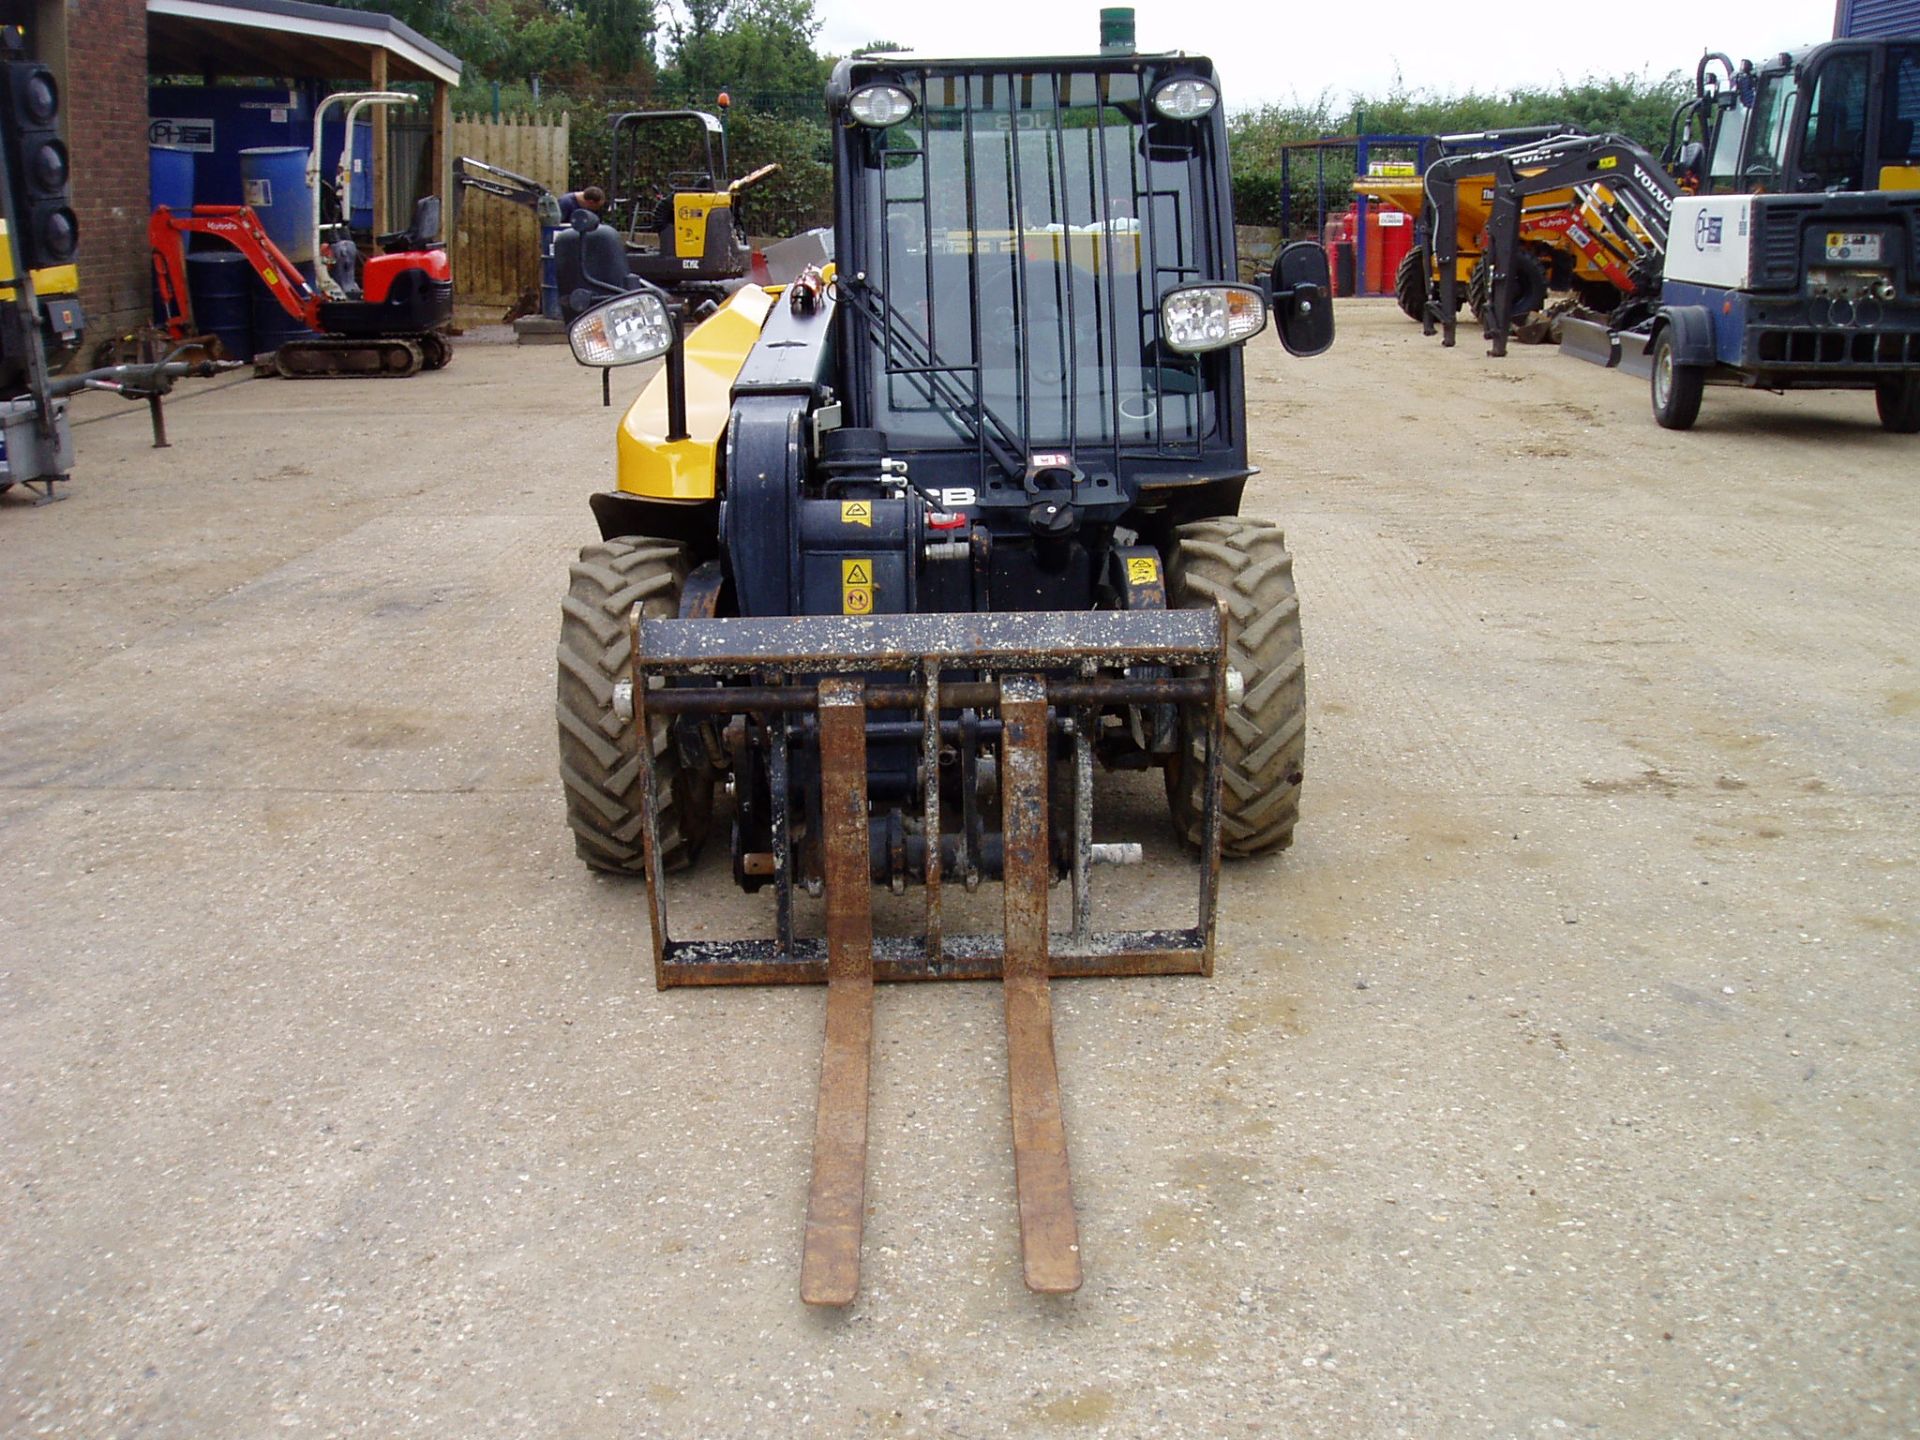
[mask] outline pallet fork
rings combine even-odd
[[[801,1298],[811,1305],[847,1306],[858,1292],[875,981],[1001,979],[1004,989],[1014,1153],[1025,1284],[1042,1294],[1077,1291],[1083,1278],[1054,1051],[1050,978],[1212,973],[1221,837],[1221,744],[1228,688],[1225,609],[1073,613],[906,614],[868,618],[646,619],[632,611],[632,723],[644,738],[654,717],[742,718],[765,736],[772,793],[785,795],[795,747],[818,750],[821,811],[797,843],[787,805],[773,806],[773,852],[760,858],[777,897],[774,939],[677,941],[669,934],[652,744],[639,745],[645,865],[657,985],[826,983],[828,1007],[801,1275]],[[1123,707],[1178,708],[1204,752],[1205,784],[1197,915],[1185,929],[1103,932],[1091,928],[1090,872],[1094,863],[1137,860],[1138,846],[1096,846],[1092,839],[1093,757],[1101,714]],[[897,733],[902,715],[919,719],[921,812],[917,835],[874,834],[867,803],[869,726]],[[971,779],[972,741],[999,733],[1000,834],[986,834],[966,783],[959,825],[943,825],[940,771],[944,748]],[[1071,930],[1051,934],[1047,891],[1052,878],[1048,767],[1057,748],[1072,755]],[[997,873],[1005,891],[1002,935],[945,935],[942,923],[942,885],[953,878],[970,890]],[[924,885],[924,936],[875,937],[870,898],[875,879]],[[802,869],[824,882],[824,941],[795,935],[794,894]]]

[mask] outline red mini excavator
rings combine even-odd
[[[318,335],[285,343],[273,355],[274,369],[287,378],[405,376],[447,365],[452,353],[445,331],[452,319],[452,286],[448,261],[438,237],[440,201],[431,195],[418,201],[410,230],[378,237],[382,253],[360,262],[350,242],[335,242],[327,258],[334,282],[345,298],[331,299],[314,289],[268,235],[253,211],[245,206],[197,206],[185,214],[158,207],[150,219],[149,238],[166,327],[176,339],[195,333],[187,280],[185,235],[212,235],[239,250],[283,309]]]

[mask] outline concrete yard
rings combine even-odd
[[[610,478],[614,416],[564,350],[464,343],[449,371],[402,382],[204,383],[169,407],[173,448],[149,450],[143,409],[87,396],[70,500],[0,506],[0,1435],[90,1437],[763,1437],[767,1436],[1890,1437],[1920,1433],[1916,1082],[1920,1080],[1920,439],[1883,434],[1863,393],[1780,397],[1711,390],[1694,433],[1656,429],[1642,383],[1523,347],[1495,362],[1471,334],[1445,352],[1384,303],[1350,302],[1332,355],[1291,362],[1269,335],[1249,347],[1256,462],[1246,509],[1288,524],[1306,620],[1311,710],[1305,815],[1292,852],[1226,871],[1218,977],[1057,985],[1058,1041],[1088,1283],[1069,1301],[1033,1298],[1020,1283],[997,986],[899,986],[879,996],[863,1295],[849,1314],[809,1312],[796,1293],[824,995],[809,989],[654,992],[641,889],[588,875],[574,860],[555,773],[553,648],[568,559],[593,532],[585,496]],[[1151,862],[1098,892],[1134,924],[1191,898],[1154,779],[1106,780],[1110,832],[1147,838]],[[725,935],[771,924],[714,853],[672,892],[681,925]]]

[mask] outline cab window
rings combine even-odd
[[[1920,45],[1889,45],[1880,136],[1880,166],[1920,166]]]
[[[1777,190],[1782,188],[1798,86],[1795,76],[1788,72],[1763,76],[1758,81],[1748,125],[1740,178],[1743,189],[1757,191]]]
[[[1865,189],[1870,51],[1858,50],[1830,55],[1816,74],[1801,134],[1799,173],[1794,188],[1808,192]]]

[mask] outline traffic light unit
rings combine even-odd
[[[69,191],[70,175],[67,147],[59,136],[60,88],[51,69],[37,61],[13,60],[0,65],[0,118],[4,118],[7,167],[20,262],[27,271],[72,263],[77,252],[78,226]]]

